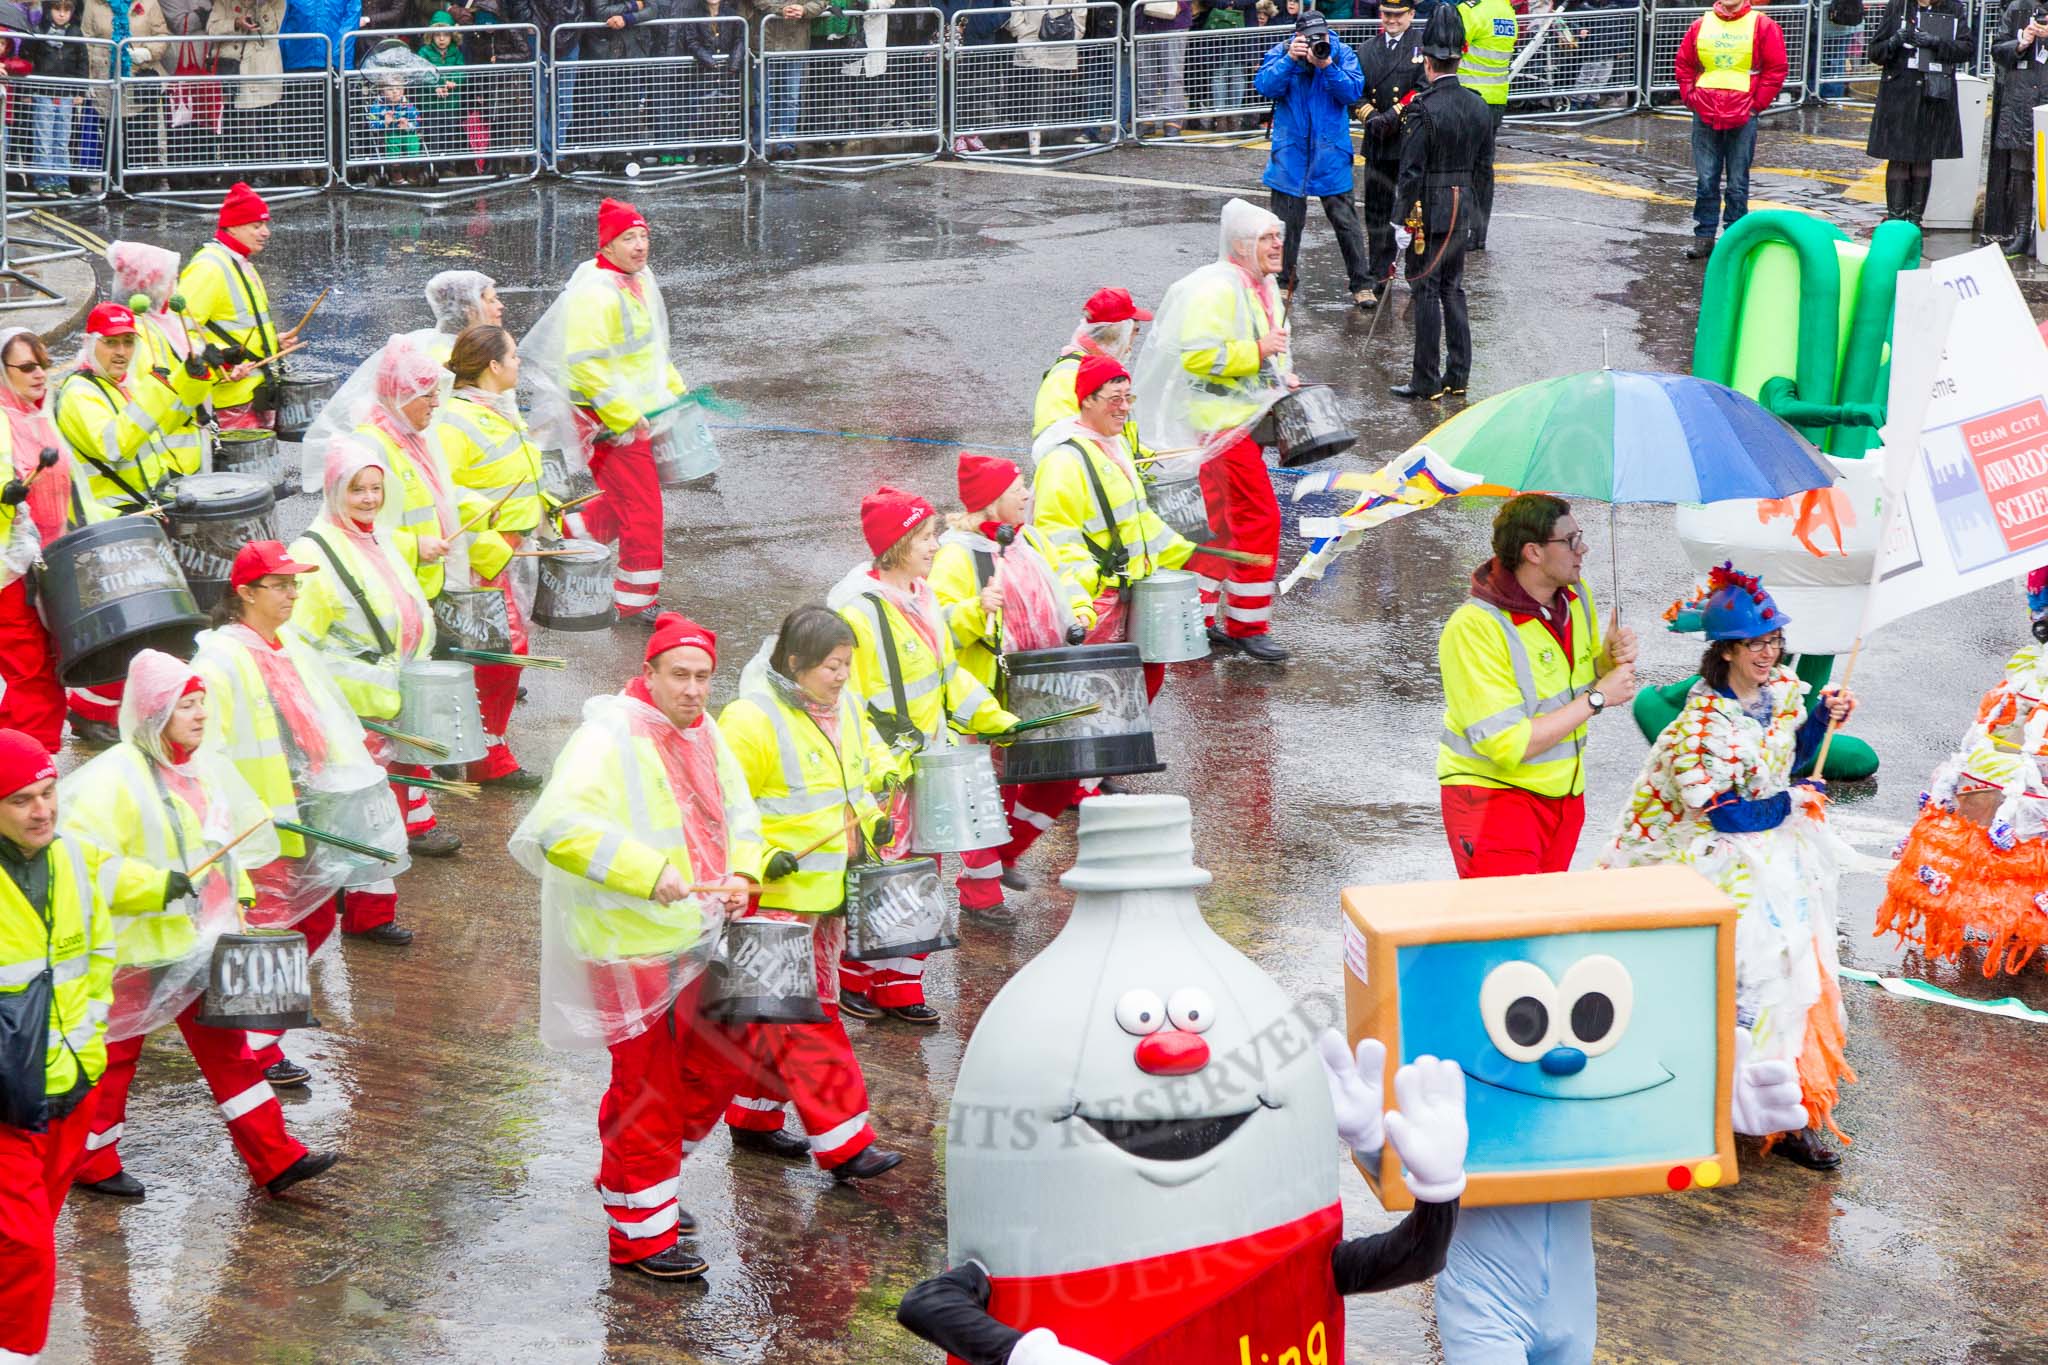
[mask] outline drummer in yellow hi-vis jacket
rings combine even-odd
[[[537,559],[513,556],[539,527],[545,508],[540,486],[541,459],[520,413],[516,391],[522,361],[513,334],[494,324],[469,326],[456,338],[447,365],[455,385],[427,433],[426,447],[451,480],[469,570],[469,581],[452,586],[496,590],[504,597],[512,654],[529,653],[528,613],[534,598]],[[518,694],[519,665],[479,663],[475,669],[487,754],[467,768],[469,779],[515,791],[538,790],[542,779],[519,766],[505,739]]]
[[[612,1075],[598,1112],[601,1155],[596,1184],[608,1227],[611,1262],[665,1280],[702,1277],[707,1263],[677,1241],[698,1228],[676,1200],[681,1161],[715,1125],[749,1066],[723,1029],[698,1011],[704,968],[717,953],[725,923],[749,904],[736,879],[762,880],[764,852],[758,815],[738,760],[706,710],[718,658],[715,634],[675,613],[662,613],[647,647],[642,673],[619,692],[589,699],[538,800],[510,838],[512,856],[542,883],[540,1025],[543,1041],[559,1049],[609,1049]]]
[[[857,565],[831,592],[826,603],[852,627],[856,640],[852,682],[882,739],[899,753],[892,781],[908,783],[918,750],[950,743],[950,728],[988,737],[1012,728],[1017,721],[973,675],[958,665],[951,634],[928,579],[937,551],[937,513],[931,502],[885,485],[861,500],[862,533],[873,556],[872,563]],[[841,1010],[860,1018],[890,1016],[917,1025],[935,1025],[941,1016],[924,1002],[922,955],[841,965]],[[908,793],[899,786],[890,805],[895,841],[879,853],[886,861],[906,856],[911,836]]]
[[[219,211],[215,237],[195,252],[179,279],[178,291],[184,300],[186,321],[210,343],[219,345],[237,367],[291,352],[299,347],[296,327],[280,334],[271,317],[267,289],[252,259],[266,248],[271,232],[267,203],[246,184],[237,181],[226,194]],[[275,400],[258,397],[276,392],[276,376],[262,370],[248,369],[216,386],[212,398],[216,423],[223,429],[275,429]]]
[[[138,375],[156,374],[167,379],[205,347],[194,344],[182,315],[168,308],[179,274],[179,256],[168,249],[138,241],[114,241],[107,248],[112,298],[136,311],[140,343],[130,371]],[[197,398],[182,394],[164,415],[160,435],[180,472],[195,472],[202,467],[205,439],[202,423],[209,417],[213,383]],[[233,370],[213,370],[214,383],[242,377]]]
[[[416,578],[417,545],[410,533],[390,527],[397,517],[385,515],[388,488],[397,491],[380,455],[363,443],[343,442],[330,449],[322,512],[287,552],[294,560],[321,568],[301,586],[297,604],[282,633],[309,642],[320,651],[329,672],[358,719],[388,721],[399,715],[402,699],[400,674],[407,664],[432,658],[436,622]],[[368,737],[369,752],[393,775],[393,790],[403,812],[410,853],[448,857],[460,848],[459,836],[440,830],[424,790],[401,779],[427,779],[427,769],[396,762],[393,741],[374,733]],[[398,947],[410,943],[413,933],[395,924],[396,883],[388,878],[351,891],[342,932]]]
[[[1064,570],[1055,548],[1041,528],[1029,524],[1031,492],[1014,461],[962,451],[958,457],[957,479],[963,510],[940,540],[930,580],[951,633],[959,665],[992,690],[996,688],[1002,655],[1021,650],[1041,650],[1081,644],[1096,623],[1096,605],[1090,592]],[[962,853],[963,872],[956,883],[961,909],[984,919],[1008,920],[1002,888],[1025,889],[1015,865],[1039,835],[1085,794],[1076,781],[1004,785],[1001,789],[1011,838],[1006,846]]]
[[[1138,323],[1152,321],[1153,313],[1137,307],[1130,292],[1120,288],[1103,288],[1091,296],[1084,306],[1083,318],[1067,346],[1042,377],[1033,405],[1032,433],[1035,442],[1054,424],[1075,417],[1079,411],[1074,382],[1080,363],[1090,356],[1106,356],[1128,366],[1135,352]],[[1123,434],[1128,447],[1135,455],[1145,454],[1134,419],[1126,421]]]
[[[35,1360],[46,1345],[56,1279],[54,1228],[86,1146],[98,1098],[97,1084],[107,1062],[105,1035],[117,949],[112,922],[78,846],[58,834],[57,772],[38,742],[16,730],[0,730],[0,1035],[19,1042],[0,1053],[0,1359]]]
[[[864,1077],[839,1015],[838,968],[846,940],[847,866],[890,838],[889,821],[870,792],[872,774],[894,764],[848,684],[855,645],[852,629],[825,607],[808,606],[791,613],[742,673],[739,696],[719,717],[719,728],[745,771],[770,854],[757,915],[812,923],[816,987],[827,1018],[817,1023],[749,1024],[731,1030],[753,1065],[725,1112],[735,1147],[793,1160],[810,1157],[841,1181],[878,1176],[901,1162],[900,1154],[876,1149]],[[784,1104],[793,1099],[808,1142],[783,1132]]]
[[[1518,19],[1508,0],[1462,0],[1457,9],[1466,35],[1466,51],[1459,69],[1459,83],[1481,95],[1488,105],[1495,133],[1493,148],[1473,172],[1473,190],[1477,208],[1468,231],[1468,251],[1485,251],[1495,195],[1494,164],[1510,86],[1512,63],[1518,36]]]

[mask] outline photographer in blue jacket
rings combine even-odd
[[[1324,14],[1309,9],[1298,16],[1291,40],[1274,45],[1266,54],[1254,81],[1258,93],[1274,103],[1270,158],[1261,181],[1270,191],[1270,209],[1285,226],[1284,262],[1277,281],[1291,299],[1309,195],[1319,198],[1344,258],[1353,303],[1364,309],[1373,293],[1366,246],[1352,199],[1354,150],[1349,109],[1363,97],[1364,83],[1356,53],[1331,32]]]

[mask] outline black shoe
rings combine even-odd
[[[103,721],[89,720],[74,714],[69,718],[73,736],[83,743],[98,747],[108,747],[121,742],[118,726]]]
[[[1277,664],[1286,662],[1290,657],[1289,651],[1273,642],[1267,634],[1239,637],[1236,644],[1244,654],[1262,663]]]
[[[1023,892],[1030,889],[1031,883],[1027,875],[1020,869],[1013,866],[1005,869],[999,880],[1002,886],[1010,891]]]
[[[803,1161],[809,1159],[810,1151],[808,1143],[779,1128],[771,1131],[763,1131],[741,1128],[730,1128],[734,1149],[746,1150],[786,1160]]]
[[[1440,385],[1433,390],[1427,390],[1411,382],[1391,386],[1390,393],[1395,397],[1407,400],[1437,401],[1443,397],[1445,391]]]
[[[266,1183],[265,1189],[273,1198],[282,1195],[284,1191],[296,1184],[324,1173],[339,1160],[339,1152],[309,1152],[302,1156],[283,1172]]]
[[[1102,778],[1097,785],[1097,795],[1119,795],[1128,794],[1130,789],[1122,783],[1112,778]]]
[[[1468,239],[1467,245],[1466,249],[1468,253],[1483,252],[1487,251],[1487,245],[1484,240],[1474,239]]]
[[[267,1082],[274,1088],[309,1088],[310,1074],[305,1068],[287,1058],[266,1068],[264,1075]]]
[[[1808,1169],[1823,1172],[1836,1170],[1841,1164],[1841,1156],[1825,1145],[1815,1128],[1808,1129],[1783,1136],[1773,1149],[1776,1154]]]
[[[631,1268],[654,1278],[673,1280],[702,1278],[708,1270],[708,1263],[693,1252],[686,1249],[678,1243],[648,1257],[630,1263]]]
[[[1354,303],[1358,310],[1362,312],[1370,312],[1378,307],[1379,301],[1377,293],[1369,286],[1354,293],[1353,297]]]
[[[941,1017],[937,1011],[926,1004],[919,1003],[905,1006],[882,1007],[882,1012],[903,1022],[919,1026],[935,1026],[941,1021]]]
[[[1695,235],[1685,250],[1684,255],[1687,260],[1699,260],[1709,258],[1715,244],[1715,237]]]
[[[1009,926],[1015,924],[1017,917],[1014,911],[1004,902],[998,901],[992,905],[976,907],[962,906],[962,914],[977,922],[995,926]]]
[[[125,1169],[103,1180],[89,1182],[79,1181],[74,1184],[75,1188],[123,1200],[140,1201],[145,1197],[145,1186]]]
[[[522,703],[528,699],[528,690],[523,684],[516,689],[515,700]]]
[[[350,937],[389,946],[400,947],[411,945],[414,937],[413,931],[403,928],[394,922],[390,922],[372,929],[358,933],[350,933]]]
[[[1217,626],[1209,625],[1206,629],[1207,640],[1213,649],[1220,649],[1227,652],[1237,649],[1238,641]],[[1108,786],[1105,782],[1103,790],[1108,791]]]
[[[842,990],[839,1001],[839,1007],[841,1012],[863,1020],[881,1019],[883,1012],[867,994]]]
[[[537,791],[545,785],[545,779],[531,771],[520,768],[516,768],[511,772],[495,778],[483,779],[480,785],[500,790],[524,792]]]
[[[412,855],[437,858],[453,856],[462,846],[461,836],[452,831],[438,826],[422,834],[408,838],[408,850]]]
[[[881,1150],[871,1144],[831,1172],[835,1180],[842,1183],[876,1177],[891,1171],[902,1162],[903,1156],[899,1153]]]

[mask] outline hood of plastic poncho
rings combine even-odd
[[[605,307],[617,307],[615,296],[631,278],[651,319],[655,360],[662,374],[672,362],[669,317],[660,285],[651,266],[630,277],[587,260],[578,265],[560,295],[520,341],[521,369],[520,391],[532,440],[543,451],[562,451],[572,471],[588,468],[588,435],[577,428],[565,341],[570,308],[592,306],[593,299],[602,300]]]

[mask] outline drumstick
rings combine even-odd
[[[330,292],[332,286],[328,286],[321,291],[299,322],[285,334],[295,338],[311,318]]]
[[[565,501],[553,504],[551,511],[558,515],[565,512],[572,511],[593,500],[600,495],[601,490],[594,490]]]
[[[463,780],[395,774],[391,774],[387,780],[393,783],[420,789],[440,792],[473,800],[480,796],[481,789],[478,783]]]
[[[444,652],[450,658],[488,665],[515,667],[531,667],[560,670],[567,667],[566,659],[547,656],[519,655],[496,651],[475,650],[450,646]]]
[[[448,746],[432,739],[402,731],[386,723],[372,719],[365,719],[360,722],[364,728],[394,740],[425,751],[438,758],[446,758],[449,752]]]
[[[397,863],[397,856],[368,844],[292,821],[273,820],[275,827],[282,831],[296,834],[302,837],[333,845],[364,856],[373,857],[385,863]]]
[[[1270,567],[1274,562],[1273,556],[1234,550],[1206,544],[1197,547],[1197,553],[1208,555],[1234,562],[1260,567]]]
[[[1103,709],[1101,703],[1095,702],[1017,722],[1006,734],[1016,735],[1051,726],[1065,721],[1099,713]]]
[[[581,554],[583,551],[570,547],[560,547],[529,550],[516,550],[511,553],[511,557],[556,557]]]
[[[257,821],[239,835],[186,872],[188,880],[194,880],[227,854],[234,848],[270,822],[270,817],[266,815]]]
[[[520,485],[514,484],[492,505],[460,527],[457,535],[474,531],[478,525],[495,515],[518,489]]]

